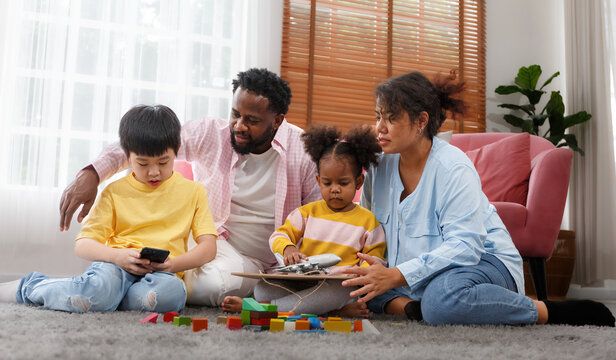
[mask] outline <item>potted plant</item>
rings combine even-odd
[[[545,93],[544,88],[555,78],[560,75],[560,71],[555,73],[538,89],[535,88],[542,73],[540,65],[531,65],[527,67],[521,67],[514,81],[515,85],[499,85],[495,90],[496,94],[505,95],[520,93],[527,98],[528,103],[520,105],[514,104],[500,104],[499,107],[514,110],[512,113],[504,115],[504,119],[510,124],[534,135],[542,136],[558,147],[567,146],[583,155],[583,150],[578,146],[575,134],[565,134],[565,130],[570,127],[588,121],[592,116],[584,110],[564,117],[565,109],[560,91],[552,91],[549,100],[539,113],[536,107]],[[544,134],[539,134],[540,127],[544,124],[547,118],[549,127]],[[519,111],[524,112],[524,118],[513,114]]]

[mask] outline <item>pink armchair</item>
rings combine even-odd
[[[541,137],[530,135],[530,173],[528,184],[528,190],[525,205],[516,202],[502,201],[493,201],[489,193],[485,193],[491,201],[512,237],[514,243],[524,260],[528,262],[535,289],[539,300],[547,299],[547,288],[545,272],[545,261],[550,258],[559,232],[565,205],[568,187],[572,156],[572,151],[564,148],[556,148],[552,143]],[[466,152],[518,134],[502,133],[475,133],[471,134],[454,134],[450,143]],[[499,161],[505,162],[510,161],[503,155]],[[497,175],[506,177],[511,175],[507,172]],[[482,178],[483,187],[486,188],[486,179]]]

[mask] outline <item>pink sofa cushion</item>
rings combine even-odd
[[[473,150],[466,151],[466,155],[471,159],[481,179],[483,191],[491,202],[514,202],[522,205],[526,205],[531,167],[530,156],[530,135],[526,133],[519,133]]]

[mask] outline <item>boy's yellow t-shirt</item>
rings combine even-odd
[[[108,185],[104,190],[92,209],[76,239],[91,238],[113,248],[133,248],[139,250],[144,247],[151,247],[169,250],[171,258],[184,254],[187,250],[187,241],[191,230],[195,239],[204,234],[210,234],[218,236],[210,210],[206,190],[201,184],[186,179],[175,171],[171,177],[156,187],[138,182],[132,173]]]

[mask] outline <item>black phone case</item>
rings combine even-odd
[[[141,258],[143,259],[147,259],[153,262],[163,263],[166,259],[168,256],[170,252],[167,250],[158,249],[146,247],[141,249]]]

